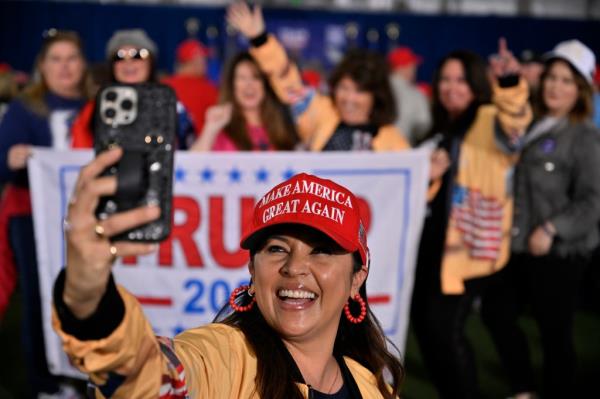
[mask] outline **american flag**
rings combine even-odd
[[[459,230],[463,235],[463,241],[469,250],[471,257],[477,259],[496,261],[499,253],[502,239],[502,230],[503,208],[502,204],[495,198],[491,197],[484,197],[480,192],[460,186],[456,186],[453,193],[450,224]]]

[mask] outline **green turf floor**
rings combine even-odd
[[[600,314],[587,311],[580,311],[576,313],[575,324],[575,340],[578,359],[577,384],[578,391],[572,398],[589,398],[598,396],[590,396],[590,392],[597,392],[598,380],[600,373]],[[507,380],[496,353],[492,340],[476,313],[469,318],[467,326],[467,334],[471,341],[475,353],[478,372],[478,376],[483,398],[495,399],[508,397],[510,394]],[[414,335],[410,333],[408,338],[405,365],[407,372],[407,377],[404,386],[403,399],[437,398],[436,393],[429,381],[418,351]],[[530,346],[531,356],[538,387],[541,383],[541,373],[542,357],[538,330],[534,321],[528,317],[523,317],[520,321],[520,325],[526,333]]]

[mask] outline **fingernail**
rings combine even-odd
[[[158,244],[153,244],[149,245],[149,250],[150,252],[154,252],[158,250],[159,246]]]

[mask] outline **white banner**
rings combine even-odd
[[[366,203],[370,211],[369,242],[372,260],[367,286],[370,302],[386,333],[400,349],[404,348],[413,280],[413,271],[424,214],[428,169],[428,151],[414,150],[397,153],[268,153],[177,153],[175,163],[174,202],[174,224],[170,239],[162,243],[157,254],[135,259],[121,259],[114,267],[116,280],[137,296],[157,334],[171,336],[184,329],[210,322],[234,288],[249,280],[247,252],[239,250],[239,242],[245,220],[249,220],[255,201],[273,186],[298,172],[305,172],[331,179],[347,187]],[[62,224],[68,201],[80,168],[93,157],[90,151],[53,151],[46,149],[36,149],[28,164],[31,189],[47,357],[51,372],[55,374],[77,376],[77,372],[70,366],[51,327],[50,314],[54,279],[65,263],[64,242]]]

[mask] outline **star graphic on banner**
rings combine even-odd
[[[202,182],[207,182],[209,183],[213,181],[214,176],[215,172],[208,167],[207,167],[199,173]]]
[[[185,169],[181,168],[176,168],[175,173],[175,180],[178,182],[182,182],[185,180],[186,176],[187,173]]]
[[[265,183],[268,182],[269,174],[269,173],[263,166],[262,168],[256,171],[256,177],[257,181],[261,183]]]
[[[235,167],[229,172],[229,176],[230,182],[234,183],[234,182],[238,183],[241,181],[242,173],[237,167]]]
[[[185,327],[184,327],[179,324],[178,324],[172,329],[173,335],[173,336],[177,335],[185,330]]]
[[[290,167],[282,173],[282,178],[286,180],[290,178],[296,174],[296,172]]]

